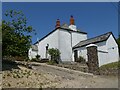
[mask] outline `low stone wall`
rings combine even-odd
[[[76,63],[62,63],[60,64],[55,64],[56,66],[61,67],[68,68],[74,70],[85,72],[88,72],[88,68],[86,64]]]

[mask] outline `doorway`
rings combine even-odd
[[[75,50],[74,53],[74,61],[77,62],[78,58],[78,50]]]

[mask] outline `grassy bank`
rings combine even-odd
[[[100,71],[101,75],[116,75],[117,76],[118,75],[118,71],[120,68],[120,61],[116,62],[114,62],[104,65],[100,67]]]

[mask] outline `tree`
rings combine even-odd
[[[33,30],[32,26],[28,26],[27,24],[27,20],[23,13],[21,12],[23,11],[19,11],[11,10],[10,11],[6,11],[5,15],[7,19],[8,20],[3,20],[2,23],[2,32],[3,48],[2,46],[3,52],[3,56],[27,56],[28,51],[31,45],[31,33],[35,31],[36,30]]]
[[[117,40],[118,45],[120,48],[120,36]]]
[[[60,51],[58,49],[50,48],[52,49],[48,49],[48,53],[51,57],[51,60],[54,61],[56,62],[54,63],[59,63],[60,57]]]
[[[120,35],[119,38],[117,40],[119,51],[119,56],[120,54]]]

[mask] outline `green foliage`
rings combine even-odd
[[[83,58],[85,57],[80,56],[79,57],[76,62],[83,63],[85,63],[87,61]]]
[[[120,48],[120,36],[117,40],[118,45]]]
[[[31,33],[35,30],[33,30],[32,26],[28,26],[27,24],[27,20],[26,18],[22,12],[23,11],[19,11],[11,10],[10,11],[6,11],[5,15],[7,19],[2,21],[2,27],[3,47],[2,46],[3,52],[3,56],[27,56],[28,52],[29,47],[30,49],[31,41]]]
[[[40,59],[40,55],[37,54],[36,57],[36,59]]]
[[[32,61],[38,61],[38,59],[36,58],[32,58],[31,62]]]
[[[120,35],[119,38],[117,40],[119,51],[119,56],[120,54]]]
[[[48,49],[48,53],[51,57],[51,60],[57,62],[55,63],[59,63],[60,57],[60,51],[56,48],[57,49],[52,48],[50,49]]]
[[[2,26],[0,24],[0,43],[2,43]]]
[[[56,64],[56,62],[52,60],[51,59],[48,63],[47,61],[47,64],[52,65]]]
[[[120,48],[120,36],[117,40],[118,45]]]

